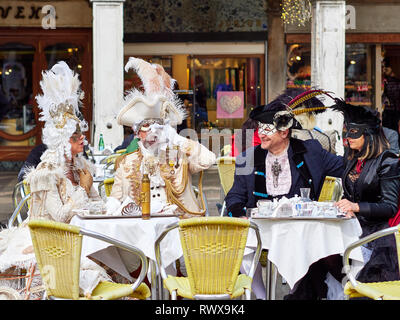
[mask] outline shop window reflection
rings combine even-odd
[[[1,67],[0,71],[1,77],[0,100],[0,130],[8,135],[21,135],[30,131],[36,126],[35,117],[33,110],[32,83],[32,65],[35,53],[35,48],[31,46],[19,43],[9,43],[0,46],[0,63]],[[0,140],[0,145],[18,145],[27,146],[35,144],[35,136],[22,141],[10,141],[3,137]]]
[[[83,47],[77,45],[72,43],[58,43],[53,45],[48,46],[44,49],[47,64],[47,68],[50,69],[59,61],[65,61],[71,69],[75,72],[79,74],[84,66],[82,62],[83,58]]]
[[[345,97],[346,101],[353,104],[371,106],[373,98],[372,73],[372,46],[367,44],[347,44],[345,54]],[[297,89],[301,88],[308,91],[311,87],[311,44],[289,44],[287,54],[287,83],[286,85],[288,89]]]
[[[394,130],[400,134],[400,125],[399,127],[400,119],[400,45],[385,45],[382,49],[382,107],[383,105],[382,122],[383,126],[387,127]]]
[[[358,105],[372,106],[373,89],[372,82],[372,61],[371,46],[367,44],[346,44],[345,63],[345,98],[347,102]]]
[[[224,57],[216,58],[192,57],[190,60],[190,88],[193,89],[195,97],[193,120],[193,126],[198,133],[203,129],[225,129],[223,128],[237,129],[241,128],[243,123],[247,118],[249,112],[253,108],[261,103],[260,64],[260,58],[232,58]],[[222,104],[220,99],[224,97],[227,104]],[[228,91],[232,94],[223,94]]]
[[[308,90],[311,86],[311,48],[309,44],[293,44],[288,47],[287,60],[287,89],[295,89],[302,88]]]

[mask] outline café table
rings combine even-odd
[[[268,257],[267,274],[265,286],[266,292],[266,299],[275,299],[274,268],[284,278],[291,289],[293,289],[295,285],[307,272],[311,264],[325,257],[335,254],[343,254],[347,246],[353,242],[359,239],[362,232],[360,224],[356,218],[349,219],[339,218],[326,219],[293,217],[255,218],[254,217],[249,219],[258,225],[262,241],[262,248],[268,250]],[[249,232],[243,263],[246,270],[250,256],[256,246],[256,239],[254,233]],[[363,266],[363,259],[361,248],[356,249],[358,250],[353,250],[350,257],[353,261],[352,266],[352,271],[355,275]]]
[[[151,283],[152,299],[163,299],[163,292],[161,278],[157,269],[154,247],[155,240],[165,227],[179,220],[176,216],[151,217],[149,220],[144,220],[140,217],[119,217],[95,215],[91,216],[87,216],[75,215],[71,220],[70,224],[79,226],[89,230],[101,233],[127,243],[141,249],[150,260],[148,276]],[[93,238],[85,237],[82,244],[82,254],[86,256],[91,256],[100,261],[119,273],[126,278],[131,278],[124,262],[116,248],[106,243]],[[183,255],[178,230],[174,230],[168,234],[161,244],[161,251],[163,255],[163,263],[165,268],[173,268],[173,263]]]

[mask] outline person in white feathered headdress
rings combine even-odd
[[[29,187],[31,195],[30,207],[27,220],[36,219],[43,219],[69,223],[76,210],[87,208],[89,200],[102,201],[92,184],[91,165],[82,155],[85,140],[82,131],[87,130],[87,124],[80,115],[79,108],[83,94],[80,89],[80,81],[64,61],[60,61],[49,70],[42,73],[43,79],[40,83],[43,94],[36,97],[44,125],[42,139],[48,148],[41,157],[41,161],[36,168],[30,169],[24,178]],[[0,272],[5,272],[11,268],[22,269],[28,269],[31,264],[36,262],[26,221],[24,221],[21,226],[0,231]],[[89,294],[101,280],[111,280],[105,270],[85,257],[81,263],[81,281],[80,286],[82,294]]]
[[[125,96],[124,103],[117,116],[117,120],[119,124],[132,127],[138,140],[138,148],[133,152],[123,155],[118,163],[114,178],[114,184],[107,203],[108,213],[113,214],[129,213],[132,208],[139,210],[141,205],[141,181],[144,173],[148,174],[150,180],[151,198],[150,208],[152,213],[167,212],[173,211],[182,217],[201,216],[205,215],[206,207],[201,190],[201,178],[199,186],[199,199],[194,193],[191,175],[209,168],[215,161],[215,154],[196,141],[184,137],[178,134],[175,127],[183,122],[186,116],[185,108],[173,91],[175,80],[170,77],[160,65],[150,63],[138,58],[131,57],[126,65],[125,70],[134,69],[142,81],[144,92],[134,88]]]
[[[47,149],[41,157],[41,161],[36,168],[27,173],[25,179],[29,186],[32,194],[32,203],[39,204],[33,207],[30,214],[36,218],[44,218],[68,223],[74,214],[73,209],[79,209],[87,205],[89,199],[102,201],[93,185],[92,174],[94,170],[93,165],[83,157],[84,146],[86,142],[83,133],[88,127],[79,109],[83,93],[80,88],[81,83],[77,76],[68,66],[65,62],[61,60],[49,70],[42,73],[43,78],[40,83],[43,94],[36,97],[41,114],[40,120],[45,122],[42,136],[43,142],[47,145]],[[49,199],[48,193],[57,193],[51,197],[52,201],[43,202],[43,199]],[[60,185],[64,186],[63,191],[58,193]]]

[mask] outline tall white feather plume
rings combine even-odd
[[[144,88],[145,94],[146,95],[156,94],[161,92],[164,87],[159,75],[153,66],[149,63],[141,59],[130,57],[128,62],[125,66],[125,70],[127,73],[130,69],[134,69],[141,80]]]
[[[57,122],[63,118],[64,111],[60,110],[61,105],[71,105],[73,109],[73,113],[76,115],[80,113],[79,106],[81,102],[82,92],[80,88],[81,83],[77,76],[68,66],[64,61],[60,61],[49,70],[42,72],[42,80],[40,84],[43,94],[36,96],[36,100],[41,111],[39,120],[46,122],[43,128],[42,139],[49,149],[45,152],[54,154],[53,159],[59,164],[64,162],[65,154],[69,159],[71,156],[71,151],[69,139],[76,130],[76,125],[78,122],[83,132],[88,129],[86,121],[79,121],[67,117],[64,126],[60,128],[56,126]]]
[[[117,110],[116,114],[118,113],[127,106],[137,97],[141,97],[149,101],[154,101],[157,96],[166,98],[170,102],[169,106],[170,110],[165,110],[168,115],[166,121],[174,120],[171,122],[180,123],[188,116],[182,103],[174,93],[173,90],[176,80],[170,77],[170,76],[161,65],[149,63],[139,58],[130,57],[125,67],[125,71],[128,72],[131,68],[137,73],[143,85],[144,93],[135,88],[132,89],[127,92],[125,97],[123,106]],[[174,119],[168,119],[168,117],[174,117]]]

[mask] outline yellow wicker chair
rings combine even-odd
[[[341,183],[341,179],[329,176],[326,176],[318,201],[320,202],[331,201],[339,201],[342,195],[342,191],[343,191]]]
[[[235,166],[235,157],[234,157],[224,156],[226,157],[221,157],[216,160],[219,175],[220,181],[224,194],[225,197],[231,188],[232,188],[234,180]],[[220,215],[223,216],[225,211],[226,205],[226,204],[224,200]]]
[[[124,297],[131,297],[141,299],[147,299],[150,295],[150,290],[143,280],[147,274],[148,264],[146,257],[140,249],[101,234],[94,232],[75,226],[58,222],[45,220],[33,220],[28,223],[30,231],[37,263],[42,276],[42,280],[46,288],[47,297],[51,299],[63,299],[82,300],[86,299],[101,300],[105,300],[118,299]],[[99,283],[97,287],[93,290],[91,297],[82,297],[79,293],[79,280],[82,240],[82,236],[88,236],[101,240],[128,251],[136,255],[140,258],[142,265],[141,271],[136,281],[132,284],[123,284],[104,281]]]
[[[113,184],[114,184],[114,179],[112,176],[111,178],[107,178],[103,180],[103,181],[99,183],[98,188],[98,192],[100,196],[103,194],[103,186],[104,188],[104,192],[107,198],[108,197],[109,197],[111,193]]]
[[[246,298],[250,299],[252,279],[259,259],[261,248],[261,242],[258,227],[253,223],[245,219],[222,217],[201,217],[182,220],[167,227],[160,235],[155,243],[156,261],[162,277],[164,286],[170,292],[172,300],[176,300],[177,295],[190,299],[232,299],[245,294]],[[180,238],[188,277],[175,277],[167,274],[163,266],[160,250],[160,243],[167,233],[179,227]],[[248,275],[239,273],[247,238],[249,227],[255,231],[258,241],[258,245]]]
[[[371,234],[349,245],[344,252],[343,259],[344,270],[349,280],[345,285],[344,292],[349,298],[366,297],[376,300],[400,300],[400,281],[373,282],[369,283],[363,283],[356,280],[354,276],[350,273],[351,269],[349,261],[350,252],[357,247],[387,235],[394,234],[396,241],[398,259],[400,262],[400,224],[398,226],[387,228]]]

